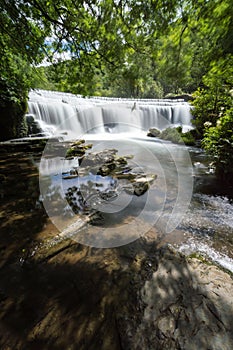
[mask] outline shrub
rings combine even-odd
[[[233,108],[229,108],[231,109],[226,110],[224,114],[218,119],[215,126],[210,126],[206,125],[204,136],[202,143],[202,145],[207,152],[212,155],[217,177],[224,180],[229,183],[233,183]]]

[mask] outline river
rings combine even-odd
[[[60,232],[65,232],[80,243],[96,247],[114,247],[127,244],[154,229],[158,232],[162,244],[171,244],[185,254],[199,254],[214,261],[223,267],[233,272],[233,205],[226,189],[222,190],[214,176],[211,162],[201,149],[179,145],[146,136],[146,131],[151,127],[162,128],[175,125],[184,125],[187,129],[191,124],[191,115],[189,105],[182,101],[140,100],[88,99],[67,94],[40,91],[30,95],[29,110],[46,130],[59,137],[64,147],[52,157],[49,153],[54,140],[49,140],[41,159],[34,162],[39,167],[40,183],[40,198],[51,220]],[[93,191],[93,186],[101,188],[98,194],[112,188],[114,180],[111,176],[101,177],[94,170],[82,176],[67,179],[66,175],[78,168],[79,173],[85,170],[85,158],[80,167],[76,159],[67,160],[64,156],[69,144],[66,139],[81,139],[93,145],[90,152],[100,152],[107,149],[116,149],[118,156],[132,155],[128,162],[131,170],[158,176],[143,195],[137,197],[122,189],[122,180],[114,183],[116,196],[110,200],[92,201],[91,206],[101,212],[103,220],[100,224],[90,225],[80,228],[75,227],[77,220],[79,226],[80,212],[74,213],[67,201],[67,191],[71,188],[86,186],[91,195]]]

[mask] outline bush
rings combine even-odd
[[[229,108],[217,121],[216,126],[209,126],[207,123],[205,129],[204,138],[202,142],[202,145],[209,154],[213,156],[213,162],[216,170],[216,174],[218,178],[222,179],[228,183],[233,183],[233,108]]]
[[[203,78],[203,87],[198,89],[193,95],[194,99],[192,102],[194,109],[192,110],[192,114],[194,117],[192,122],[196,128],[200,138],[202,138],[204,134],[205,130],[204,124],[208,122],[212,124],[212,126],[216,126],[216,122],[223,113],[232,106],[232,97],[230,92],[232,87],[233,68],[233,57],[230,55],[224,59],[213,62],[210,70]]]
[[[196,140],[194,136],[195,135],[197,134],[195,133],[193,133],[192,130],[191,130],[187,132],[182,134],[181,136],[183,141],[185,145],[190,146],[194,146],[196,144]]]

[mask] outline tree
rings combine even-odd
[[[22,64],[37,65],[46,58],[48,62],[53,63],[53,67],[43,71],[45,79],[51,81],[51,86],[66,91],[71,91],[84,94],[98,94],[105,93],[125,96],[144,97],[153,97],[160,96],[161,92],[166,93],[170,92],[177,93],[182,91],[193,92],[199,86],[203,85],[202,77],[207,75],[214,63],[221,59],[226,60],[228,55],[232,55],[232,43],[233,11],[230,0],[177,0],[173,1],[165,0],[152,0],[148,1],[138,0],[59,0],[55,1],[47,0],[0,0],[1,10],[0,17],[1,39],[1,52],[2,56],[14,55]],[[28,85],[28,80],[14,75],[14,67],[10,65],[1,68],[1,72],[8,71],[7,85],[17,93],[21,89],[25,100],[27,92],[21,86],[29,88],[38,83],[38,79],[33,79]],[[71,61],[61,63],[64,51]],[[15,80],[22,82],[17,85]],[[9,76],[16,76],[13,80]]]
[[[204,125],[206,122],[211,123],[212,126],[216,126],[216,122],[223,113],[232,106],[232,97],[229,91],[232,89],[233,73],[233,56],[229,54],[226,57],[212,62],[211,67],[209,71],[203,78],[203,82],[204,86],[198,89],[194,94],[195,98],[193,102],[194,108],[193,112],[194,118],[193,122],[199,132],[200,136],[202,136],[205,129]]]
[[[5,140],[10,138],[19,137],[22,133],[21,126],[23,118],[22,118],[26,111],[27,105],[27,94],[31,84],[30,85],[31,68],[20,54],[15,54],[14,50],[10,50],[7,40],[9,38],[1,36],[0,39],[0,54],[1,58],[0,65],[0,70],[1,74],[0,81],[0,116],[1,114],[0,123],[0,139]]]

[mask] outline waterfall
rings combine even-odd
[[[135,132],[146,131],[150,128],[157,128],[161,130],[172,125],[180,125],[191,128],[191,108],[189,104],[182,100],[160,99],[134,99],[112,98],[97,97],[83,98],[82,96],[65,93],[41,90],[30,91],[28,105],[30,114],[34,115],[35,119],[40,122],[40,125],[54,126],[57,132],[65,131],[80,135],[87,133],[93,134],[102,133],[110,133]]]

